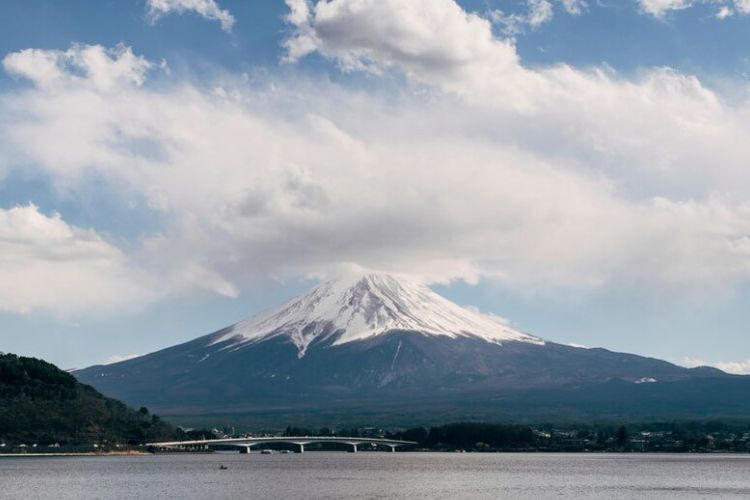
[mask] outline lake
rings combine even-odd
[[[99,499],[122,498],[168,498],[191,499],[218,498],[478,498],[707,498],[750,498],[750,455],[567,454],[371,453],[309,452],[304,454],[242,455],[231,453],[199,454],[168,454],[151,456],[0,458],[0,498]],[[228,470],[219,470],[222,463]]]

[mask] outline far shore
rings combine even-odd
[[[113,451],[111,452],[62,452],[40,453],[0,453],[0,457],[53,457],[76,456],[74,457],[83,456],[135,456],[148,455],[151,453],[140,451]]]
[[[420,449],[400,453],[450,453],[493,454],[525,454],[556,455],[560,454],[577,455],[627,455],[631,456],[646,455],[677,455],[702,456],[715,455],[746,457],[750,457],[749,452],[723,451],[714,450],[710,451],[656,452],[650,451],[555,451],[523,450],[487,451],[440,450]],[[115,451],[111,452],[76,452],[44,453],[0,453],[0,458],[49,457],[100,457],[123,456],[144,456],[155,455],[151,452],[139,451]],[[174,454],[187,455],[202,455],[216,453],[203,451],[182,451],[174,453],[166,452],[156,453],[156,455],[170,455]],[[310,451],[309,453],[346,453],[342,451]],[[361,453],[386,453],[384,452],[362,451]]]

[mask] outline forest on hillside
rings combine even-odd
[[[80,383],[70,374],[49,363],[38,359],[0,353],[0,444],[5,444],[6,452],[25,444],[29,447],[36,445],[45,451],[51,447],[76,447],[96,445],[101,449],[139,445],[146,442],[179,437],[179,431],[156,415],[152,415],[145,407],[135,411],[118,400],[105,397],[91,387]]]

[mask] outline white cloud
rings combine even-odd
[[[311,11],[303,0],[288,0],[293,15],[288,18],[297,32],[285,42],[289,60],[294,61],[314,51],[336,60],[346,70],[366,70],[377,73],[396,65],[411,75],[448,73],[447,77],[451,77],[465,65],[472,65],[479,51],[501,67],[517,63],[517,56],[511,43],[494,39],[489,21],[475,14],[466,12],[451,0],[420,0],[406,3],[396,0],[349,2],[338,0],[317,3]]]
[[[553,16],[552,4],[546,0],[528,0],[529,8],[528,22],[532,28],[535,28],[550,21]]]
[[[716,367],[728,373],[736,374],[741,375],[750,375],[750,359],[744,361],[734,362],[722,362],[716,363]]]
[[[138,354],[132,354],[124,355],[117,354],[109,356],[106,360],[104,364],[111,364],[120,362],[135,358],[141,356]]]
[[[75,45],[66,51],[54,50],[27,49],[8,54],[3,60],[3,68],[12,75],[27,78],[39,87],[46,88],[63,85],[85,86],[98,91],[110,91],[134,84],[138,86],[143,83],[146,72],[152,65],[142,57],[134,55],[129,47],[119,45],[111,49],[106,49],[98,45],[88,46]]]
[[[589,6],[585,0],[561,0],[564,8],[566,12],[572,15],[580,15]]]
[[[489,17],[495,25],[499,25],[503,34],[510,37],[514,37],[519,34],[523,33],[528,23],[528,16],[517,13],[507,13],[499,9],[496,9],[489,12]]]
[[[723,6],[717,11],[716,16],[719,19],[725,19],[731,16],[735,13],[734,12],[730,7],[726,6]]]
[[[671,11],[681,10],[689,8],[699,4],[705,4],[719,7],[715,15],[719,19],[725,19],[733,15],[735,12],[744,15],[750,13],[750,0],[638,0],[639,5],[644,12],[660,18]]]
[[[147,9],[148,15],[152,22],[156,22],[160,18],[166,15],[174,13],[181,14],[191,11],[196,13],[209,20],[220,21],[223,31],[230,32],[236,20],[227,9],[221,9],[215,0],[147,0]]]
[[[527,0],[527,4],[528,10],[526,14],[514,13],[506,13],[500,9],[496,9],[489,12],[489,17],[492,22],[502,27],[502,32],[507,36],[515,36],[523,32],[528,27],[534,30],[551,21],[554,15],[552,4],[547,0]],[[571,6],[575,11],[575,5],[571,4]],[[567,5],[564,10],[568,11]]]
[[[708,366],[708,363],[704,360],[700,358],[691,357],[687,356],[689,357],[684,357],[678,361],[674,361],[674,363],[685,367],[691,368],[704,366]]]
[[[669,11],[685,9],[689,7],[693,4],[693,0],[638,0],[641,7],[645,12],[655,16],[660,17]]]
[[[731,374],[742,375],[750,375],[750,358],[744,361],[714,362],[708,362],[699,358],[685,357],[677,363],[683,366],[688,367],[712,366]]]
[[[130,263],[127,256],[92,230],[85,230],[68,224],[57,214],[48,216],[40,212],[35,205],[0,209],[0,311],[19,313],[26,313],[41,310],[62,314],[84,311],[91,313],[100,308],[109,309],[145,299],[153,299],[154,295],[147,285],[147,281]]]
[[[745,174],[750,141],[747,105],[726,103],[694,77],[660,67],[626,80],[604,67],[583,71],[564,65],[531,69],[522,65],[512,42],[495,38],[489,21],[446,0],[332,2],[292,2],[289,20],[295,30],[286,45],[290,62],[316,51],[349,71],[405,75],[409,85],[389,95],[299,77],[247,80],[224,74],[210,87],[178,79],[150,86],[147,67],[137,63],[128,48],[111,52],[99,47],[75,47],[66,52],[77,62],[79,50],[108,55],[102,67],[137,67],[111,85],[99,85],[87,66],[61,64],[55,51],[25,51],[6,56],[5,67],[33,83],[0,96],[0,168],[34,168],[71,193],[87,190],[92,175],[120,193],[120,202],[142,206],[160,222],[158,230],[132,243],[128,255],[170,294],[201,288],[232,297],[261,277],[323,272],[346,261],[377,269],[408,272],[432,280],[489,278],[528,292],[605,287],[702,295],[750,280],[750,178]],[[28,70],[47,60],[53,61],[44,72]]]

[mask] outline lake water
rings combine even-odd
[[[301,454],[245,455],[222,453],[120,457],[0,458],[0,498],[38,499],[178,498],[183,499],[228,498],[481,498],[708,498],[750,498],[750,455],[724,455],[504,454],[410,453],[310,453]],[[222,463],[229,469],[219,470]]]

